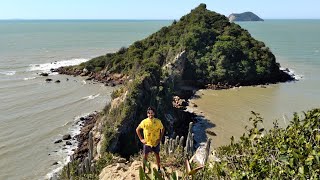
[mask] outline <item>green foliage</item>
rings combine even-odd
[[[113,154],[109,153],[105,153],[100,159],[95,162],[95,172],[78,174],[77,171],[77,170],[79,167],[79,162],[77,161],[71,162],[69,168],[70,166],[70,176],[75,180],[83,180],[81,179],[95,180],[99,179],[99,175],[103,168],[112,163],[113,163]],[[65,180],[69,180],[69,178],[67,176],[67,166],[65,166],[62,171],[61,175],[60,175],[59,179]]]
[[[184,16],[178,21],[174,21],[170,26],[162,28],[157,32],[142,40],[134,42],[129,48],[122,47],[117,53],[111,53],[93,59],[80,65],[79,68],[85,68],[95,72],[104,70],[111,73],[121,73],[129,75],[136,76],[137,72],[148,72],[158,79],[162,76],[161,68],[169,61],[173,60],[176,55],[186,49],[187,57],[187,67],[183,76],[185,80],[193,80],[191,81],[203,80],[203,83],[213,83],[222,82],[232,84],[255,84],[279,81],[282,76],[274,56],[265,45],[264,43],[253,39],[249,33],[236,24],[232,23],[224,16],[211,11],[207,10],[205,4],[200,4],[197,8],[193,9],[190,13]]]
[[[320,109],[313,109],[304,114],[304,118],[300,118],[296,112],[289,126],[284,129],[278,127],[277,121],[274,123],[274,127],[267,132],[263,129],[259,128],[259,124],[263,122],[259,114],[253,112],[253,118],[249,118],[252,123],[252,127],[247,129],[247,133],[243,135],[236,144],[232,138],[231,145],[220,147],[217,152],[217,156],[223,161],[214,163],[211,167],[207,167],[198,178],[200,179],[210,177],[209,179],[290,179],[319,179],[320,169]]]

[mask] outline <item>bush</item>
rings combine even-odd
[[[222,161],[217,163],[210,167],[199,177],[200,179],[210,174],[212,178],[219,179],[219,178],[226,179],[319,179],[320,177],[320,121],[320,109],[313,109],[304,114],[304,119],[300,118],[296,112],[289,126],[285,128],[279,128],[277,122],[274,123],[274,127],[267,132],[262,128],[258,128],[260,123],[262,123],[262,119],[257,113],[253,113],[253,118],[249,119],[252,123],[252,128],[247,129],[247,133],[242,136],[239,142],[235,143],[233,137],[230,145],[220,147],[217,151],[217,155]]]

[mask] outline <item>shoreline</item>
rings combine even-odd
[[[66,157],[64,157],[62,163],[61,161],[57,162],[59,166],[46,174],[45,177],[47,179],[53,179],[58,176],[61,172],[64,166],[72,160],[72,159],[82,157],[84,152],[79,150],[85,149],[86,148],[85,139],[84,137],[88,129],[92,126],[93,126],[97,117],[99,112],[95,111],[82,116],[77,116],[73,122],[73,124],[69,128],[65,135],[70,135],[70,139],[66,140],[58,139],[53,143],[57,144],[71,142],[72,145],[68,145],[64,144],[62,148],[59,150],[68,150],[68,153]]]
[[[227,141],[222,144],[220,139],[217,146],[215,146],[215,141],[217,137],[222,136],[217,129],[219,125],[219,120],[216,119],[215,115],[212,115],[210,111],[204,109],[195,102],[200,99],[208,98],[209,94],[204,94],[203,91],[210,91],[214,92],[227,91],[238,91],[242,88],[248,88],[267,89],[277,85],[283,82],[278,83],[271,83],[258,85],[238,86],[223,85],[217,86],[212,86],[216,88],[210,88],[210,86],[205,86],[208,88],[197,89],[191,97],[187,99],[188,103],[185,110],[187,112],[195,115],[196,122],[194,125],[193,130],[195,134],[195,138],[196,144],[200,144],[196,142],[205,142],[207,138],[211,138],[213,141],[211,148],[216,148],[224,145],[230,143],[230,139],[233,134],[223,134],[224,137],[228,135]],[[302,75],[296,75],[292,69],[288,68],[283,68],[281,69],[295,79],[294,80],[285,82],[283,83],[290,83],[298,81],[304,78]],[[248,122],[249,117],[241,122],[243,126],[242,128],[238,128],[234,129],[239,133],[239,138],[245,131],[245,127],[249,121]],[[225,107],[226,110],[230,107]],[[207,101],[206,105],[209,106],[208,103]],[[263,113],[262,111],[257,113]],[[205,95],[206,97],[202,97]]]

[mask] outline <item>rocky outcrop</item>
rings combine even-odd
[[[63,74],[75,76],[87,76],[87,79],[85,80],[93,80],[104,84],[107,86],[112,86],[120,85],[129,80],[131,78],[128,76],[123,74],[117,73],[110,73],[102,71],[103,72],[90,72],[86,69],[84,68],[83,70],[75,69],[70,69],[63,67],[61,67],[55,70],[61,74]]]
[[[228,16],[230,22],[239,21],[265,21],[253,13],[251,12],[245,12],[243,13],[238,13],[240,14],[233,13]]]

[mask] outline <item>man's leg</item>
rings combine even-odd
[[[145,173],[145,167],[148,160],[148,154],[146,153],[144,153],[143,164],[143,169]]]
[[[160,158],[159,153],[155,153],[157,152],[153,153],[155,154],[158,168],[159,171],[160,168]]]
[[[143,161],[143,169],[145,173],[145,167],[148,160],[148,155],[151,150],[151,147],[147,145],[144,145],[144,151],[143,149],[144,154]]]
[[[157,164],[158,168],[159,171],[160,169],[160,155],[159,157],[160,149],[160,145],[159,143],[156,147],[155,146],[153,150],[156,157]]]

